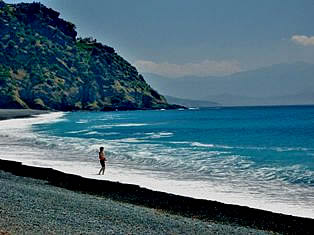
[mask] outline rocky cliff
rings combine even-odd
[[[121,110],[144,109],[175,108],[177,106],[169,105],[164,97],[160,95],[147,84],[144,79],[133,66],[116,53],[114,49],[102,44],[91,38],[77,38],[74,24],[59,18],[59,13],[38,3],[7,4],[0,0],[0,108],[24,108],[66,110]]]

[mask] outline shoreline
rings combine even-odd
[[[138,185],[110,181],[85,178],[81,176],[65,173],[54,169],[24,165],[20,162],[0,159],[0,171],[8,172],[20,177],[26,177],[45,181],[50,185],[66,189],[86,195],[95,195],[106,199],[152,209],[171,214],[199,220],[211,223],[213,222],[225,225],[247,227],[260,230],[291,234],[310,234],[310,227],[314,220],[310,218],[301,217],[283,214],[242,206],[222,203],[205,199],[199,199],[162,192],[144,188]],[[30,118],[37,115],[50,113],[49,111],[33,110],[8,110],[0,109],[0,120],[22,118]],[[0,214],[2,209],[0,206]]]
[[[24,165],[19,162],[4,160],[0,160],[0,170],[11,173],[17,176],[27,177],[46,181],[48,184],[73,191],[103,197],[114,201],[131,204],[162,211],[171,214],[191,218],[198,219],[202,221],[239,226],[248,227],[265,231],[270,231],[290,234],[310,234],[310,229],[313,223],[313,219],[281,214],[242,206],[227,204],[209,200],[197,199],[166,193],[155,191],[131,184],[124,184],[117,182],[84,178],[80,176],[65,173],[49,168],[36,167]]]
[[[0,234],[108,234],[205,234],[244,234],[270,235],[277,234],[270,231],[264,231],[241,226],[218,223],[214,221],[207,222],[194,218],[185,217],[168,213],[164,211],[112,200],[109,198],[83,193],[73,191],[51,185],[47,181],[34,179],[27,177],[17,176],[0,170]]]
[[[49,113],[50,111],[43,110],[25,109],[0,109],[0,121],[3,120],[13,119],[20,118],[30,118],[36,116],[36,115],[45,114]]]

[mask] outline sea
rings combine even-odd
[[[314,106],[275,106],[273,107],[221,107],[180,110],[118,111],[108,112],[55,112],[25,119],[16,119],[0,121],[0,158],[21,162],[27,165],[51,168],[65,172],[99,180],[106,180],[137,185],[154,190],[196,198],[218,201],[224,203],[239,205],[308,218],[314,218]],[[103,145],[108,160],[105,175],[98,175],[99,168],[98,149]]]

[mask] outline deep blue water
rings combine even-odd
[[[125,163],[136,168],[148,169],[154,171],[176,172],[179,177],[187,175],[192,178],[218,178],[222,179],[256,177],[255,173],[267,180],[281,180],[288,183],[314,187],[314,106],[292,106],[290,107],[253,107],[219,108],[188,110],[109,112],[78,112],[66,114],[63,121],[49,124],[39,124],[34,128],[38,132],[65,138],[73,137],[81,139],[80,144],[87,146],[92,143],[111,143],[107,150],[110,159],[114,159],[118,163]]]

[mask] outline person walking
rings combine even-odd
[[[100,147],[99,155],[100,165],[101,163],[101,168],[98,174],[99,176],[102,172],[102,175],[104,175],[105,169],[105,161],[107,161],[107,160],[105,156],[104,149],[104,147]]]

